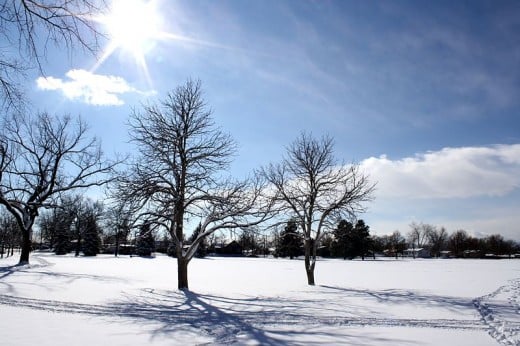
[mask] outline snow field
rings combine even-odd
[[[17,267],[15,258],[0,260],[0,315],[2,322],[0,345],[23,345],[36,342],[40,345],[82,344],[123,345],[141,344],[162,345],[228,345],[313,345],[317,344],[346,345],[520,345],[520,260],[485,261],[481,260],[402,260],[384,259],[368,261],[321,260],[316,265],[316,286],[307,286],[302,260],[251,258],[220,258],[194,259],[189,267],[190,293],[176,290],[176,260],[165,256],[150,258],[100,256],[93,258],[78,258],[35,253],[29,266]]]

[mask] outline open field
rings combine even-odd
[[[176,290],[176,261],[168,257],[147,258],[100,256],[93,258],[62,256],[35,253],[29,266],[15,266],[16,258],[0,259],[0,293],[1,345],[54,345],[75,344],[130,345],[135,344],[168,345],[227,344],[250,345],[313,345],[317,344],[372,345],[520,345],[520,260],[388,260],[364,261],[321,260],[317,263],[315,288],[307,285],[302,260],[250,258],[218,258],[194,259],[190,265],[190,293]]]

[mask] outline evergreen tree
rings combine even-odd
[[[54,227],[54,231],[49,233],[52,234],[52,240],[54,251],[56,255],[63,255],[68,253],[71,249],[70,241],[71,239],[71,227],[73,222],[74,216],[69,209],[60,207],[53,212],[53,217],[54,219],[51,223],[50,227]]]
[[[371,246],[371,240],[369,232],[369,226],[365,224],[364,220],[358,220],[354,228],[354,237],[353,241],[354,245],[353,248],[353,252],[355,256],[361,256],[362,261],[368,253]]]
[[[100,247],[100,229],[97,223],[96,216],[91,214],[86,217],[84,221],[85,222],[83,232],[83,252],[84,256],[95,256],[99,253]]]
[[[280,234],[279,239],[277,243],[276,250],[276,255],[280,257],[290,257],[290,259],[302,255],[303,243],[303,238],[302,234],[298,230],[298,226],[294,220],[290,220],[287,224],[284,229]]]
[[[136,254],[139,256],[151,256],[152,252],[154,252],[155,248],[155,241],[154,236],[149,224],[147,222],[141,226],[137,239],[136,250]]]
[[[204,237],[202,241],[199,244],[197,250],[194,257],[203,258],[207,255],[208,246],[208,243],[206,239],[206,237]],[[189,239],[190,244],[194,242],[198,237],[201,231],[201,225],[200,223],[192,234]]]
[[[70,226],[67,226],[65,223],[61,222],[57,224],[57,227],[54,234],[54,251],[56,255],[63,255],[67,254],[70,250],[70,240],[69,235],[70,229],[69,231]]]
[[[334,240],[331,247],[331,255],[334,257],[342,257],[343,259],[352,258],[356,257],[352,255],[352,245],[351,241],[353,230],[353,224],[350,222],[345,220],[341,220],[333,231]]]
[[[371,246],[371,240],[369,232],[369,226],[367,226],[363,220],[358,220],[355,226],[350,222],[342,219],[338,224],[337,228],[333,231],[334,239],[332,246],[332,255],[336,257],[340,257],[352,259],[359,256],[364,260],[365,257]]]

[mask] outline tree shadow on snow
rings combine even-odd
[[[160,323],[161,326],[155,329],[152,338],[167,335],[172,335],[176,332],[189,331],[203,334],[213,339],[212,343],[220,345],[235,344],[244,344],[252,340],[261,345],[275,346],[291,344],[293,340],[298,340],[295,344],[316,344],[328,339],[331,344],[344,344],[349,340],[348,344],[371,345],[375,342],[398,342],[402,345],[407,344],[406,340],[387,339],[383,337],[366,333],[362,335],[355,334],[349,335],[344,327],[351,324],[337,318],[335,312],[326,312],[323,316],[323,307],[316,306],[316,300],[273,297],[252,297],[240,298],[196,293],[188,291],[160,291],[148,289],[146,294],[137,297],[129,296],[127,301],[114,303],[110,307],[115,314],[122,317],[145,320],[151,323]],[[365,322],[352,324],[356,326],[366,326]],[[321,316],[316,310],[321,310]]]
[[[339,291],[347,294],[361,296],[366,296],[376,300],[378,303],[393,304],[401,304],[406,303],[416,305],[429,306],[446,309],[455,312],[460,312],[467,309],[473,311],[474,309],[473,299],[449,296],[445,296],[426,294],[411,291],[395,289],[374,291],[375,290],[369,290],[348,288],[333,286],[321,285],[321,287],[331,290],[334,295]]]

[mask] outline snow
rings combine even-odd
[[[176,260],[165,256],[150,258],[101,256],[90,258],[34,253],[29,266],[16,266],[16,258],[0,259],[0,316],[1,320],[0,345],[84,345],[91,344],[128,345],[146,344],[155,345],[324,345],[520,345],[520,260],[382,259],[369,261],[319,260],[316,269],[316,286],[307,286],[303,261],[265,258],[218,258],[194,259],[189,267],[190,292],[176,290]]]

